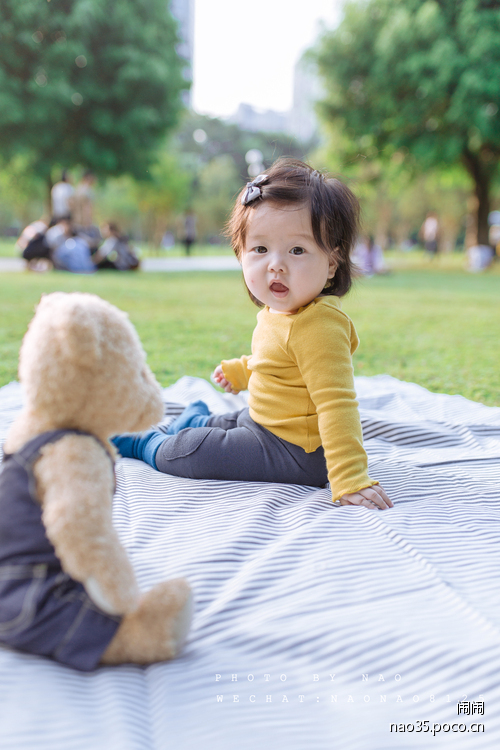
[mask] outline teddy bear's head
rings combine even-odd
[[[142,430],[159,421],[164,413],[160,387],[146,363],[146,356],[136,332],[126,314],[93,294],[56,292],[42,297],[24,338],[20,353],[19,376],[24,388],[27,408],[33,418],[52,428],[74,428],[90,432],[104,439],[117,433]]]

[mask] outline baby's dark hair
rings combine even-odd
[[[241,198],[248,192],[246,186],[239,194],[227,226],[227,232],[236,255],[239,260],[244,248],[249,216],[264,201],[278,205],[296,205],[298,209],[301,204],[309,207],[313,237],[318,246],[329,256],[334,258],[338,264],[334,277],[328,280],[322,294],[342,296],[348,292],[352,283],[353,270],[350,254],[358,233],[359,221],[359,204],[357,199],[349,188],[340,180],[320,173],[301,161],[284,157],[279,159],[266,171],[267,179],[259,184],[260,195],[243,206]],[[250,295],[256,304],[262,305]]]

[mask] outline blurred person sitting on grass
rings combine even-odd
[[[52,268],[52,263],[50,259],[50,249],[46,242],[45,237],[49,224],[44,217],[27,225],[16,242],[17,247],[21,250],[22,258],[27,261],[27,266],[30,270],[39,271],[45,271]],[[49,225],[52,226],[54,222]]]
[[[216,367],[213,378],[225,391],[233,393],[249,388],[249,407],[231,414],[212,415],[204,402],[193,402],[165,432],[157,430],[119,436],[112,440],[122,456],[142,459],[158,470],[173,475],[201,479],[290,483],[323,488],[329,480],[333,500],[345,505],[362,505],[371,509],[390,509],[393,504],[376,480],[369,478],[353,378],[352,355],[359,343],[352,321],[341,310],[340,299],[351,287],[352,269],[350,254],[358,229],[359,204],[350,190],[339,180],[326,177],[300,161],[280,159],[264,174],[258,175],[240,192],[229,223],[233,249],[242,266],[244,279],[251,298],[261,309],[253,336],[251,356],[224,361]]]
[[[386,274],[390,272],[385,262],[382,247],[375,243],[373,235],[366,235],[357,244],[352,255],[352,259],[355,265],[364,276],[369,276],[382,274]]]
[[[69,219],[63,219],[46,231],[45,240],[50,249],[50,257],[54,267],[57,270],[87,274],[95,272],[96,268],[91,259],[91,251],[89,243],[85,237],[80,237]]]
[[[101,233],[105,240],[93,255],[93,261],[98,269],[108,269],[124,271],[129,270],[138,270],[140,263],[136,249],[131,245],[127,236],[121,233],[117,224],[113,222],[107,222],[101,226]]]

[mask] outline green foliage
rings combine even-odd
[[[220,156],[229,156],[234,163],[240,180],[248,180],[247,164],[244,155],[251,149],[258,149],[262,152],[264,167],[268,167],[280,156],[290,156],[301,159],[305,158],[306,150],[293,136],[282,133],[251,132],[243,130],[235,124],[228,123],[218,118],[214,118],[190,112],[186,113],[176,134],[174,146],[179,153],[183,155],[185,166],[197,174],[203,165]],[[196,142],[193,135],[196,130],[203,130],[207,136],[204,142]]]
[[[35,172],[48,180],[55,165],[82,165],[101,175],[133,174],[140,178],[145,178],[159,140],[175,123],[181,107],[180,92],[188,86],[182,75],[182,64],[175,51],[177,40],[175,23],[169,12],[167,0],[50,0],[2,0],[0,7],[0,139],[4,156],[10,157],[21,151],[29,153]]]
[[[44,183],[30,169],[29,160],[26,154],[18,154],[11,159],[9,164],[4,164],[0,157],[0,227],[15,225],[20,229],[31,221],[43,214],[44,206],[44,200],[46,196]]]
[[[201,168],[197,182],[192,203],[192,208],[197,218],[197,229],[201,236],[213,238],[220,234],[227,220],[235,198],[242,185],[235,164],[230,155],[220,155],[215,157]]]
[[[496,174],[500,157],[500,86],[500,4],[475,0],[352,0],[345,5],[343,21],[337,29],[324,36],[317,51],[317,60],[326,88],[326,96],[322,108],[323,116],[340,124],[351,144],[351,154],[363,153],[369,158],[390,158],[397,152],[420,169],[461,163],[473,178],[478,204],[478,240],[486,243],[490,185]]]
[[[189,174],[179,166],[178,159],[167,147],[157,153],[156,162],[148,168],[149,180],[135,180],[129,175],[108,179],[105,184],[97,189],[96,216],[98,222],[113,221],[125,230],[139,236],[153,240],[158,245],[167,226],[172,223],[176,214],[184,208],[188,199],[190,181]]]
[[[390,238],[398,245],[417,234],[427,213],[434,210],[439,216],[441,249],[446,252],[455,249],[458,238],[463,236],[464,222],[472,181],[460,166],[453,166],[422,170],[417,170],[407,155],[401,151],[395,151],[390,158],[384,158],[379,154],[368,157],[364,154],[352,155],[352,144],[345,136],[341,137],[338,125],[330,123],[327,127],[328,137],[325,144],[311,156],[312,163],[333,172],[342,174],[343,178],[349,180],[361,203],[363,232],[374,235],[383,247],[387,247]]]
[[[248,177],[245,155],[252,147],[262,151],[264,166],[269,166],[278,156],[287,155],[304,158],[304,149],[292,138],[284,134],[251,133],[241,130],[237,125],[186,111],[178,128],[157,153],[157,163],[148,169],[149,181],[135,181],[125,177],[109,180],[105,186],[99,189],[98,213],[101,218],[113,218],[138,234],[158,243],[166,228],[176,229],[180,239],[183,233],[182,213],[191,208],[196,215],[198,236],[201,241],[212,241],[220,236],[236,195]],[[207,137],[203,142],[197,142],[192,135],[202,129]]]
[[[291,136],[283,134],[244,131],[235,124],[228,123],[218,118],[213,118],[191,112],[186,113],[172,141],[172,147],[178,155],[179,162],[191,177],[190,205],[196,213],[200,238],[212,240],[220,235],[237,193],[249,178],[245,158],[246,153],[253,148],[262,151],[264,168],[268,167],[280,156],[289,156],[304,159],[306,155],[305,148]],[[194,139],[195,131],[203,131],[206,137],[201,142]]]

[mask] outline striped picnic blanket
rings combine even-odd
[[[125,665],[83,675],[44,659],[0,649],[0,747],[4,750],[262,750],[378,750],[409,748],[498,749],[500,740],[500,408],[489,408],[460,397],[432,394],[419,386],[379,376],[356,380],[371,475],[381,482],[396,506],[384,512],[332,505],[328,490],[288,485],[189,480],[160,474],[141,462],[129,459],[118,462],[114,520],[144,589],[167,577],[186,575],[195,590],[196,608],[191,635],[180,659],[146,668]],[[178,414],[183,404],[202,398],[214,412],[230,411],[245,404],[244,396],[224,396],[203,380],[185,377],[164,391],[168,416]],[[0,388],[0,440],[21,405],[22,395],[18,383]]]

